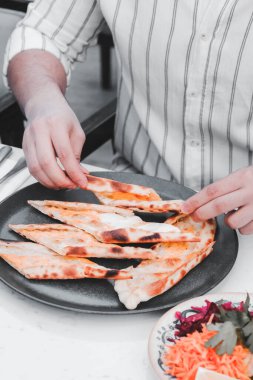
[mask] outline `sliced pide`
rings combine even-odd
[[[124,279],[131,278],[131,273],[127,270],[121,270],[108,268],[104,267],[84,258],[74,258],[61,256],[42,245],[28,242],[8,242],[0,240],[0,256],[10,265],[27,278],[41,280],[52,279],[57,280],[64,279],[78,279],[87,278],[110,279]]]
[[[86,209],[83,203],[79,210],[75,205],[75,208],[67,202],[47,201],[28,201],[29,204],[45,214],[64,223],[77,227],[91,234],[100,241],[106,243],[120,243],[124,244],[133,243],[150,243],[174,241],[198,241],[200,238],[191,232],[181,232],[180,229],[170,224],[160,223],[151,223],[143,221],[140,217],[133,215],[122,215],[121,211],[109,212],[103,212],[103,206],[96,210]]]
[[[214,220],[199,223],[195,221],[189,216],[180,220],[168,219],[167,223],[175,222],[183,231],[194,231],[200,238],[200,242],[159,243],[152,248],[157,251],[166,259],[157,261],[151,260],[143,261],[135,268],[129,268],[132,272],[133,278],[129,280],[124,280],[121,282],[115,281],[115,289],[118,294],[120,301],[129,309],[135,309],[140,302],[146,301],[165,292],[185,277],[188,272],[195,267],[209,255],[212,251],[214,240],[216,225]]]
[[[101,243],[90,234],[78,228],[64,224],[29,224],[27,225],[9,225],[10,228],[19,234],[33,241],[41,244],[64,256],[85,257],[107,258],[122,259],[160,259],[160,253],[148,248],[122,246],[110,244]]]

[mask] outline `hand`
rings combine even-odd
[[[87,171],[80,164],[80,157],[83,145],[85,141],[85,135],[74,113],[68,105],[63,97],[54,101],[54,104],[45,103],[45,99],[41,104],[44,105],[39,107],[40,112],[36,106],[36,112],[31,112],[24,135],[23,142],[23,148],[30,173],[40,182],[45,186],[51,188],[74,188],[78,187],[85,188],[87,183],[86,177]],[[61,169],[57,162],[57,156],[65,170]]]
[[[183,207],[183,212],[192,213],[193,218],[197,221],[206,220],[217,216],[224,213],[228,215],[225,216],[225,221],[227,225],[234,229],[238,229],[243,234],[249,234],[253,233],[253,167],[251,166],[239,170],[216,182],[207,186],[186,201]]]

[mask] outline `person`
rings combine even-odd
[[[137,171],[177,182],[200,191],[184,203],[185,211],[191,212],[196,220],[204,220],[226,212],[226,223],[244,234],[253,233],[253,169],[252,164],[253,64],[253,2],[249,0],[127,0],[37,0],[29,6],[25,19],[20,22],[10,38],[5,57],[4,74],[27,118],[27,126],[24,134],[23,147],[30,172],[45,186],[56,188],[86,187],[86,171],[80,165],[79,160],[85,137],[77,119],[64,98],[65,89],[75,62],[83,59],[87,48],[106,22],[113,36],[119,68],[118,77],[118,103],[114,142],[118,163],[134,167]],[[61,169],[57,162],[57,156],[65,170]]]

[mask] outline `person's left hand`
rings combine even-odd
[[[253,233],[253,165],[239,170],[222,179],[215,182],[207,186],[197,193],[185,201],[182,212],[191,213],[195,221],[200,221],[210,219],[224,213],[228,215],[225,216],[225,221],[227,225],[234,229],[238,229],[243,234],[249,234]]]

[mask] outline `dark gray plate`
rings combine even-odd
[[[21,275],[4,261],[0,259],[0,279],[11,288],[28,297],[49,305],[71,310],[93,313],[121,314],[147,312],[171,307],[189,298],[199,296],[216,286],[229,272],[233,266],[237,256],[238,246],[238,241],[236,233],[225,225],[222,217],[219,217],[214,249],[210,256],[195,268],[179,283],[170,290],[161,295],[139,305],[136,310],[129,311],[120,303],[111,283],[105,280],[85,279],[81,280],[41,281],[28,280]],[[96,198],[91,192],[80,190],[62,190],[58,191],[47,189],[37,183],[19,191],[0,204],[0,235],[1,239],[20,240],[25,240],[7,228],[9,224],[49,223],[54,221],[26,204],[28,199],[37,200],[51,199],[65,201],[80,201],[94,203],[98,203]],[[174,183],[148,176],[129,173],[103,172],[92,173],[97,176],[109,178],[128,183],[140,184],[145,186],[152,187],[158,192],[163,199],[186,199],[194,193],[191,189]],[[131,260],[102,260],[95,260],[105,266],[125,268],[131,264]],[[152,216],[145,214],[144,220],[162,221],[161,216],[156,215]]]

